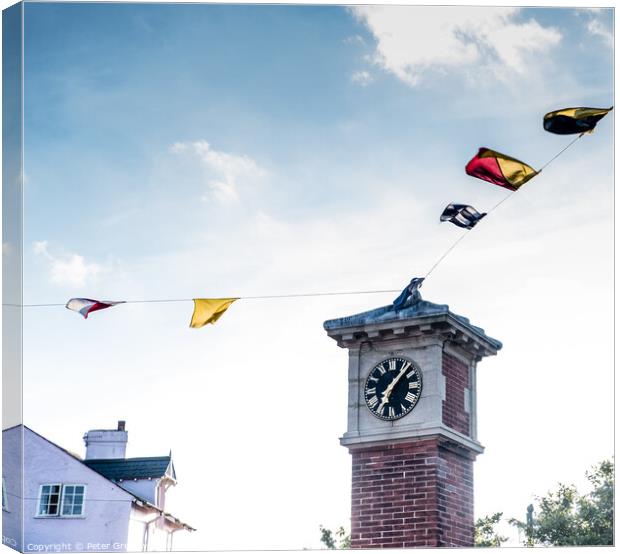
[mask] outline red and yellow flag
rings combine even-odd
[[[523,162],[487,148],[480,148],[478,153],[470,160],[465,169],[466,173],[471,176],[479,178],[497,185],[514,191],[539,173],[528,165]]]

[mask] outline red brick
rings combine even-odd
[[[356,469],[353,475],[352,490],[352,548],[385,548],[452,546],[473,546],[473,461],[441,447],[435,439],[425,439],[402,444],[397,448],[391,445],[360,450],[352,450],[353,464]],[[394,465],[392,457],[396,451],[406,469]]]
[[[469,414],[465,411],[464,396],[464,390],[470,388],[469,377],[469,368],[467,364],[444,352],[443,355],[442,372],[446,380],[446,392],[445,399],[442,406],[443,415],[442,419],[444,424],[468,436],[471,434],[470,427],[470,419]]]

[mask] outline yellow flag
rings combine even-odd
[[[214,324],[225,312],[237,298],[226,298],[210,299],[206,298],[204,299],[194,299],[194,312],[190,323],[190,327],[195,328],[199,328],[209,323]]]

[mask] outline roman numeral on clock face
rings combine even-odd
[[[378,403],[379,405],[379,401],[377,397],[377,396],[373,396],[369,399],[368,400],[368,405],[372,408],[374,408]]]
[[[416,400],[416,396],[410,392],[408,392],[405,397],[405,401],[406,400],[411,403],[412,403]]]
[[[396,360],[394,359],[390,359],[388,363],[389,369],[391,371],[395,371],[396,369]]]

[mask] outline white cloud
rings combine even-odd
[[[175,142],[171,147],[171,151],[174,153],[179,153],[184,152],[188,149],[188,145],[187,143]]]
[[[356,17],[368,27],[377,41],[376,50],[370,61],[382,67],[410,85],[415,86],[431,73],[443,73],[449,70],[465,70],[475,67],[482,67],[498,79],[506,81],[514,72],[524,74],[528,67],[528,55],[545,53],[563,38],[556,28],[541,26],[534,18],[524,22],[516,22],[515,17],[519,12],[519,8],[458,7],[360,6],[351,8]]]
[[[587,22],[587,30],[592,34],[601,38],[608,46],[612,47],[614,41],[612,32],[608,29],[598,17],[594,16]]]
[[[48,241],[34,241],[33,248],[35,254],[46,259],[49,265],[50,279],[54,284],[62,285],[83,286],[97,277],[103,269],[101,265],[94,263],[88,263],[83,256],[74,253],[70,253],[59,256],[51,255],[48,249]]]
[[[357,71],[352,74],[351,79],[353,82],[358,84],[361,86],[366,86],[371,83],[374,79],[372,75],[368,71],[363,70]]]
[[[346,44],[351,45],[355,45],[359,46],[361,45],[365,45],[365,42],[362,36],[358,34],[351,36],[349,36],[342,41]]]
[[[240,197],[239,192],[239,184],[242,179],[252,179],[263,176],[266,172],[253,159],[247,156],[228,153],[213,149],[206,140],[191,142],[175,142],[171,147],[172,152],[178,154],[186,152],[190,152],[197,156],[208,171],[207,183],[209,188],[209,194],[202,197],[207,201],[212,197],[223,203],[229,203],[238,201]]]
[[[256,232],[259,236],[269,238],[276,238],[284,236],[289,233],[289,229],[287,225],[264,212],[258,212],[254,221]]]
[[[47,249],[48,241],[35,241],[33,244],[33,249],[36,255],[45,255],[49,257],[50,256],[48,253]]]

